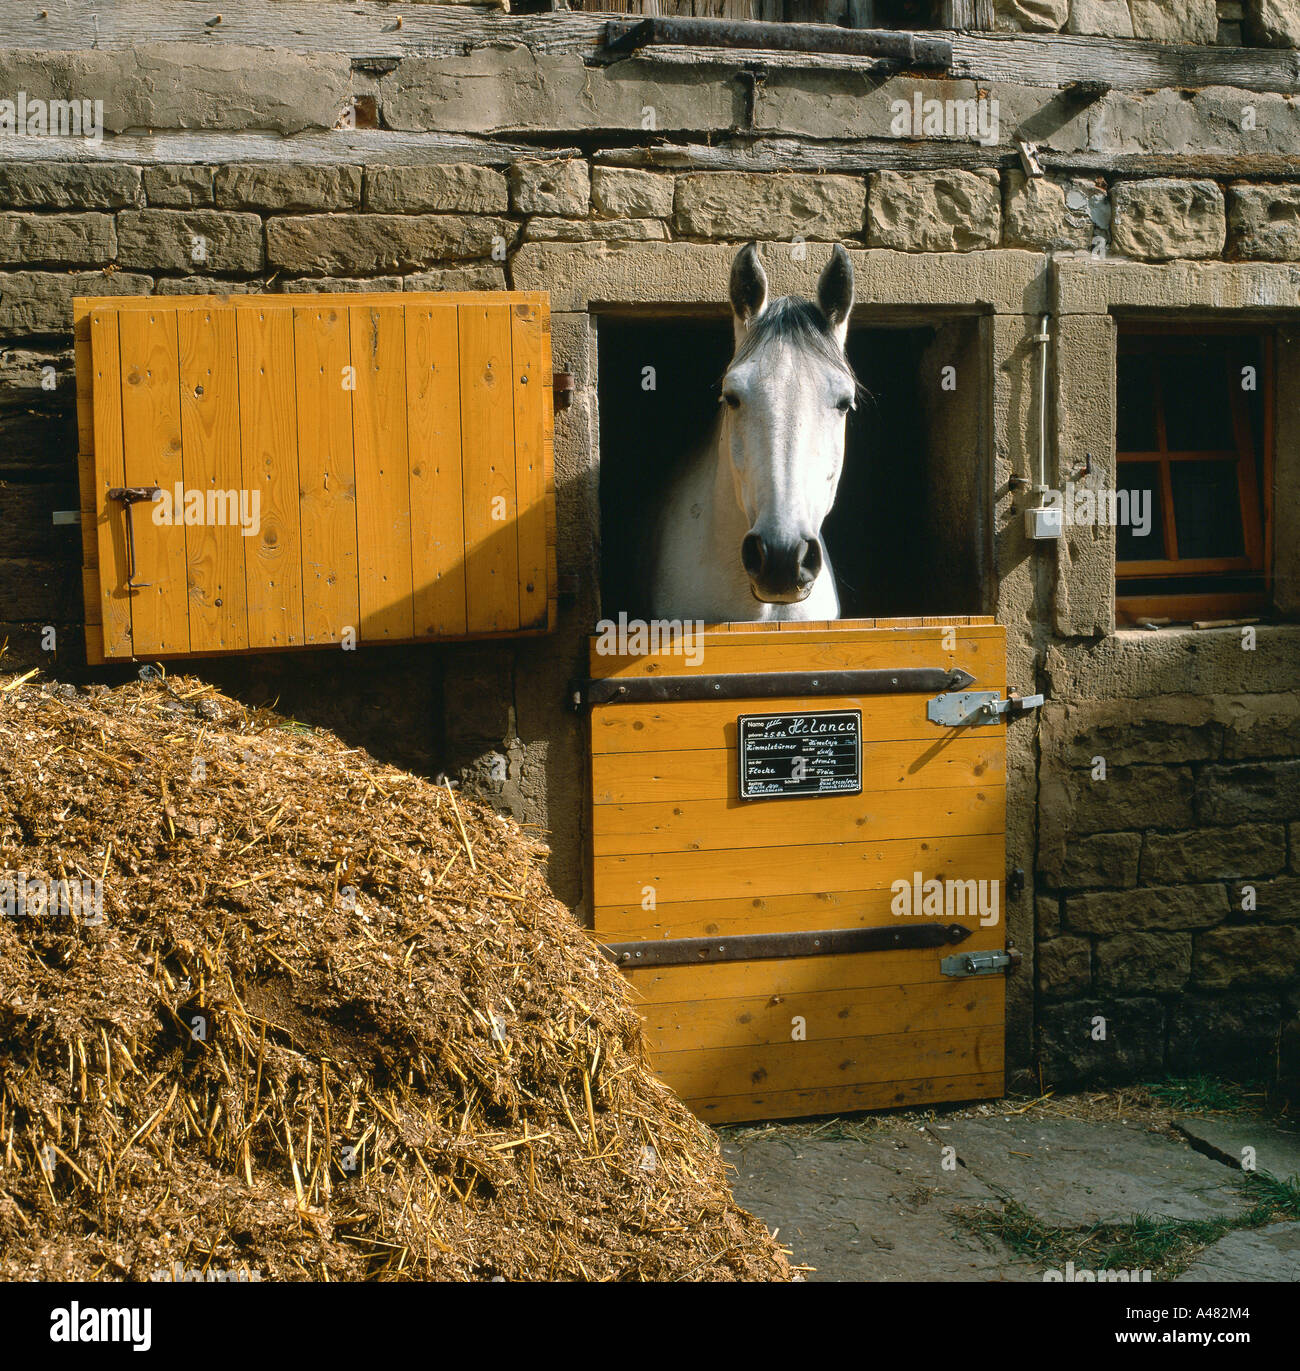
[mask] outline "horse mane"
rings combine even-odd
[[[847,359],[833,336],[821,309],[803,296],[791,295],[774,300],[758,317],[746,332],[729,366],[733,366],[745,360],[769,342],[782,341],[794,344],[812,353],[826,365],[838,371],[853,383],[855,396],[859,394],[861,387]]]

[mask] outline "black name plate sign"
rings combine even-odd
[[[740,716],[738,720],[739,792],[741,799],[750,799],[861,793],[861,714],[859,710]]]

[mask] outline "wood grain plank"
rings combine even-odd
[[[806,891],[888,888],[895,880],[909,878],[918,869],[928,878],[992,880],[1000,878],[1005,861],[1005,838],[999,833],[934,838],[910,838],[863,843],[803,844],[781,848],[781,861],[774,861],[767,847],[734,848],[693,852],[661,852],[593,858],[593,904],[638,904],[651,888],[657,902],[718,899],[741,895],[756,897],[796,894]]]
[[[808,697],[784,697],[759,701],[697,702],[686,711],[681,704],[634,704],[599,706],[591,710],[590,729],[592,753],[690,751],[720,747],[735,751],[737,718],[742,713],[804,712],[810,707]],[[928,758],[940,756],[959,738],[978,736],[993,744],[1005,738],[1005,722],[959,730],[940,727],[926,719],[926,696],[919,695],[817,696],[817,710],[861,709],[863,743],[915,740],[928,744],[917,760],[923,766]]]
[[[692,853],[766,845],[773,861],[782,861],[785,849],[797,845],[820,845],[912,838],[1004,833],[1006,788],[988,785],[906,791],[876,790],[854,795],[829,795],[755,801],[651,801],[601,806],[593,816],[593,853],[598,856],[662,853]]]
[[[766,895],[681,901],[657,901],[651,909],[631,900],[618,905],[597,905],[593,912],[593,935],[602,941],[613,942],[685,937],[721,937],[753,933],[811,931],[820,929],[892,926],[897,924],[892,886],[883,884],[873,889],[837,891],[810,890],[788,895]],[[967,919],[961,922],[972,929],[972,940],[962,945],[973,951],[983,945],[985,928]],[[1004,936],[1001,922],[990,926],[989,947]],[[990,862],[984,879],[1001,881],[1001,875]],[[945,873],[926,869],[923,875],[958,879],[951,870]],[[895,879],[913,879],[914,873],[900,872]],[[999,900],[1005,901],[999,884]]]
[[[352,391],[346,387],[351,375],[351,340],[348,310],[336,304],[311,302],[293,309],[303,596],[303,633],[306,644],[339,643],[350,630],[355,644],[360,626]]]
[[[687,751],[596,753],[592,759],[592,799],[595,806],[648,801],[733,800],[738,798],[737,756],[733,749],[716,748]],[[865,742],[862,749],[862,771],[865,785],[872,791],[891,787],[899,790],[945,788],[962,785],[1001,785],[1005,783],[1004,748],[1000,740],[982,736],[987,730],[979,729],[956,738],[944,749],[935,753],[927,741]]]
[[[187,492],[196,492],[203,501],[203,522],[187,526],[187,588],[191,651],[238,650],[248,647],[245,571],[245,551],[253,535],[245,536],[240,517],[253,514],[242,476],[238,363],[233,312],[200,305],[176,311],[176,321],[180,367],[180,393],[184,480]]]
[[[547,479],[544,446],[544,407],[554,403],[542,366],[542,329],[541,308],[533,302],[516,305],[510,311],[514,413],[514,475],[517,501],[518,621],[521,626],[536,627],[546,622],[549,587],[547,576]]]
[[[126,588],[127,562],[124,507],[119,503],[107,500],[107,490],[125,485],[122,411],[120,341],[117,315],[109,309],[95,309],[90,316],[94,404],[93,408],[96,502],[96,522],[103,656],[112,659],[129,658],[132,652],[130,595]]]
[[[391,303],[373,306],[354,306],[349,309],[353,365],[356,369],[356,389],[352,397],[357,508],[357,543],[361,641],[400,641],[414,636],[409,458],[408,454],[404,306]]]
[[[607,633],[592,636],[588,662],[592,677],[708,675],[755,671],[810,670],[828,666],[838,669],[885,669],[890,667],[944,666],[947,658],[973,672],[967,662],[955,660],[958,651],[979,660],[1005,646],[1005,627],[998,625],[897,626],[892,620],[888,627],[860,626],[852,620],[831,628],[789,624],[777,629],[762,623],[709,627],[683,638],[665,627],[663,648],[648,637],[643,643],[629,637],[622,653],[616,639]],[[954,629],[959,646],[949,650],[943,646],[947,628]]]
[[[779,1091],[843,1085],[880,1084],[926,1076],[978,1075],[1002,1070],[1004,1042],[1001,1024],[970,1029],[927,1031],[866,1037],[783,1043],[759,1047],[709,1048],[655,1054],[652,1060],[656,1075],[685,1099],[750,1093],[758,1087]]]
[[[777,1091],[758,1091],[743,1095],[688,1099],[686,1104],[696,1116],[712,1125],[761,1119],[789,1119],[872,1110],[916,1107],[932,1104],[950,1104],[1002,1097],[1005,1092],[1003,1071],[946,1077],[926,1077],[913,1081],[899,1081]]]
[[[514,525],[517,508],[514,466],[514,414],[512,398],[510,306],[495,304],[458,306],[461,355],[461,400],[463,488],[468,629],[472,632],[499,632],[519,626],[518,548]]]
[[[790,1040],[793,1017],[801,1018],[808,1041],[865,1037],[1002,1025],[1006,983],[1001,977],[980,977],[967,980],[838,990],[815,990],[784,996],[773,995],[650,1004],[641,1009],[647,1045],[656,1054],[706,1047],[720,1048],[755,1047]]]
[[[458,311],[453,304],[408,305],[406,309],[406,356],[414,618],[415,636],[436,638],[467,632],[466,588],[460,399],[461,393]]]
[[[133,516],[137,588],[132,595],[132,643],[135,656],[189,651],[186,540],[183,508],[175,508],[176,487],[183,482],[176,313],[169,311],[141,311],[119,317],[122,380],[122,414],[126,486],[158,486],[165,494],[164,502],[135,504]],[[171,520],[160,523],[158,516],[170,508]]]
[[[292,313],[267,308],[256,298],[235,306],[240,395],[241,458],[243,486],[258,498],[259,534],[245,541],[246,602],[249,648],[284,647],[303,643],[303,610],[293,324]]]

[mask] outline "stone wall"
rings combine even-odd
[[[296,3],[227,5],[214,41],[41,38],[30,14],[0,0],[0,15],[25,46],[0,50],[0,97],[103,94],[103,142],[0,137],[0,632],[8,664],[48,663],[44,629],[55,626],[60,666],[76,668],[80,616],[80,537],[49,514],[78,505],[69,302],[77,294],[529,288],[550,290],[556,365],[575,373],[575,402],[555,426],[561,622],[546,641],[362,651],[346,667],[320,653],[193,664],[237,692],[262,695],[407,765],[454,772],[551,836],[553,885],[579,911],[584,907],[585,754],[580,726],[562,705],[597,615],[599,415],[594,322],[604,307],[723,311],[727,266],[738,242],[760,239],[776,291],[807,290],[832,241],[851,247],[864,320],[926,317],[972,387],[929,430],[992,473],[983,600],[1008,628],[1008,685],[1046,690],[1050,707],[1008,731],[1008,866],[1026,870],[1027,888],[1007,916],[1026,965],[1008,987],[1010,1064],[1064,1083],[1220,1067],[1272,1074],[1282,1042],[1300,1050],[1299,628],[1265,622],[1248,652],[1233,630],[1115,633],[1113,544],[1102,530],[1074,530],[1056,547],[1026,541],[1013,479],[1032,474],[1038,423],[1034,335],[1041,312],[1053,314],[1051,471],[1063,473],[1090,451],[1101,481],[1114,479],[1114,315],[1251,319],[1278,330],[1276,618],[1300,615],[1300,253],[1300,118],[1293,55],[1232,59],[1230,82],[1152,87],[1146,71],[1101,91],[1000,58],[1010,35],[963,48],[989,75],[889,74],[860,59],[816,62],[728,55],[589,64],[593,17],[449,18],[417,5],[399,35],[344,6],[318,6],[320,36],[308,37]],[[1076,55],[1120,19],[1164,42],[1210,32],[1207,6],[1016,0],[999,13]],[[984,143],[952,127],[899,131],[894,121],[933,100],[999,118]],[[1281,36],[1295,4],[1218,4],[1219,27],[1236,22]],[[1119,38],[1097,49],[1150,64],[1153,45]],[[245,44],[275,22],[289,24],[274,53]],[[1015,138],[1036,143],[1045,174],[1026,175]]]
[[[1009,31],[1076,34],[1140,39],[1179,44],[1259,45],[1277,47],[1300,47],[1300,8],[1288,0],[994,0],[996,28]]]

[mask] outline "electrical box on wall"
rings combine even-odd
[[[550,328],[546,293],[500,292],[80,299],[75,302],[87,657],[91,661],[541,633],[553,626],[556,596]]]
[[[1026,534],[1031,540],[1052,540],[1061,538],[1063,524],[1062,511],[1059,507],[1031,507],[1024,511]]]

